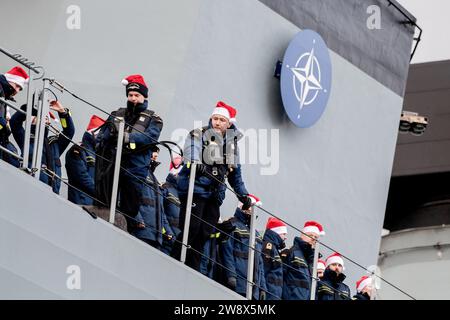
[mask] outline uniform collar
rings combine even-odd
[[[283,239],[281,238],[279,234],[273,231],[274,230],[267,229],[265,232],[264,236],[264,240],[267,240],[274,244],[277,248],[282,248],[284,243]]]
[[[323,280],[327,280],[333,283],[342,283],[345,279],[346,278],[345,274],[341,273],[342,274],[337,275],[337,273],[328,268],[326,268],[324,272]]]

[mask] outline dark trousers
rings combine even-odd
[[[131,232],[136,224],[136,222],[133,218],[138,214],[140,206],[142,202],[142,190],[145,184],[137,178],[126,174],[121,174],[119,181],[119,185],[120,211],[124,213],[127,221],[128,232]],[[146,180],[142,178],[142,180]]]
[[[188,243],[193,249],[188,249],[186,259],[186,264],[199,272],[200,264],[204,246],[217,225],[220,215],[220,207],[216,200],[217,199],[206,199],[194,196],[192,204]],[[180,209],[180,222],[181,232],[178,238],[182,242],[186,213],[187,197],[180,197],[181,206]],[[180,260],[181,250],[181,245],[178,241],[172,252],[172,256]],[[204,219],[207,223],[203,222]]]

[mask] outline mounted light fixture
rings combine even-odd
[[[402,111],[399,128],[400,133],[406,133],[410,132],[414,135],[420,136],[424,133],[426,128],[428,124],[428,117],[420,116],[418,113],[406,111]]]

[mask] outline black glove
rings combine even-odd
[[[227,284],[230,289],[234,290],[236,289],[237,281],[235,277],[229,277],[227,280]]]
[[[259,300],[266,300],[266,292],[261,290],[259,296]]]
[[[239,201],[243,204],[242,206],[242,210],[247,210],[251,208],[252,203],[251,198],[245,195],[244,196],[240,196],[238,197]]]
[[[176,236],[174,235],[168,234],[167,236],[166,234],[166,239],[171,246],[175,243],[176,239]]]
[[[152,173],[153,172],[156,170],[156,168],[162,163],[157,161],[151,160],[149,167]]]

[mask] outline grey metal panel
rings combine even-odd
[[[383,237],[380,248],[380,253],[379,264],[382,276],[403,289],[417,299],[450,299],[450,274],[448,271],[450,267],[450,226],[442,226],[444,227],[424,228],[419,228],[395,232]],[[391,287],[381,282],[381,288],[378,295],[382,299],[408,299],[406,296],[396,291]]]
[[[414,136],[410,134],[399,134],[398,139],[393,170],[393,175],[398,176],[450,171],[450,128],[448,124],[450,119],[450,109],[448,103],[450,99],[450,60],[427,63],[415,64],[411,66],[407,86],[403,109],[416,112],[428,118],[429,124],[425,132],[422,136]]]
[[[2,207],[0,214],[0,297],[5,298],[43,299],[50,298],[77,299],[243,299],[242,297],[205,277],[119,229],[100,219],[94,220],[80,208],[54,194],[48,187],[5,163],[0,161],[0,172],[3,180],[0,186],[0,200]],[[81,271],[81,290],[69,290],[66,284],[68,277],[67,268],[72,265],[79,266]]]
[[[401,96],[403,97],[407,78],[414,28],[398,23],[406,19],[394,8],[387,6],[389,1],[381,0],[324,0],[320,1],[314,0],[259,0],[302,29],[312,29],[320,33],[329,47],[334,51]],[[381,9],[381,30],[370,30],[367,26],[367,21],[370,15],[366,11],[370,5],[378,5]],[[406,11],[409,16],[414,20],[416,19]]]
[[[407,229],[399,231],[393,232],[384,237],[380,246],[380,254],[384,254],[391,252],[412,248],[431,246],[431,247],[439,243],[442,245],[450,245],[450,225],[444,226],[431,227]]]
[[[396,154],[401,158],[401,162],[396,165],[395,177],[397,176],[428,173],[445,172],[450,170],[450,155],[448,151],[450,147],[450,140],[445,140],[439,141],[432,141],[420,143],[403,144],[397,145]]]

